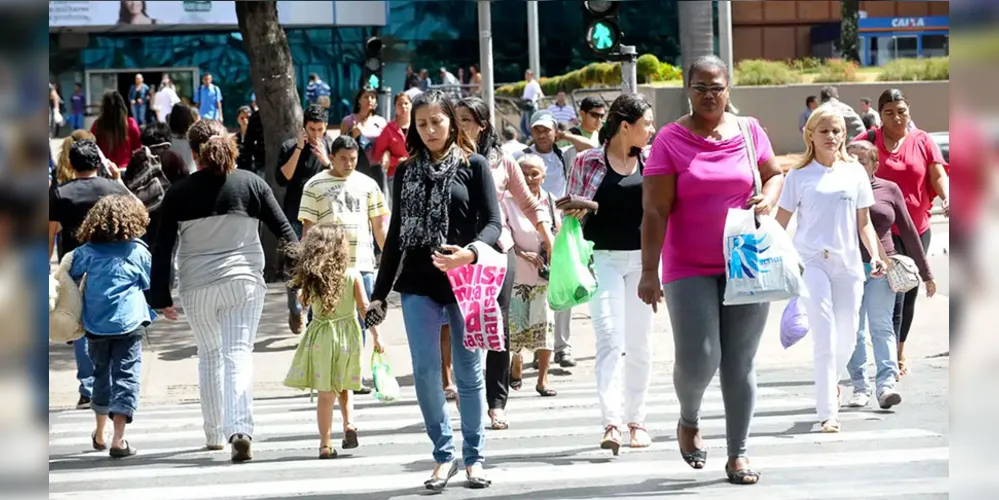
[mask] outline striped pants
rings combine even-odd
[[[193,331],[198,350],[200,400],[208,445],[224,444],[234,434],[240,433],[253,436],[252,394],[253,384],[253,347],[264,303],[267,288],[261,283],[246,279],[225,281],[183,292],[181,298],[186,316]]]

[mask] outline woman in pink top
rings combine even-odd
[[[724,224],[729,209],[755,206],[758,214],[770,213],[780,194],[783,178],[767,135],[756,120],[748,120],[757,158],[748,158],[748,150],[740,130],[737,116],[729,112],[729,68],[715,55],[697,58],[689,69],[688,93],[693,112],[662,128],[655,140],[644,174],[642,240],[642,276],[638,294],[655,308],[664,295],[673,330],[675,349],[674,385],[681,408],[677,431],[680,451],[685,461],[695,469],[704,468],[707,455],[698,425],[704,392],[720,366],[720,380],[724,395],[728,453],[725,469],[730,483],[755,484],[760,479],[746,458],[746,443],[756,398],[755,357],[768,314],[768,304],[725,306],[721,303],[726,282],[723,249]],[[753,168],[758,169],[763,181],[763,195],[753,198]],[[662,282],[657,273],[662,254]]]
[[[882,119],[882,128],[857,136],[854,140],[868,140],[877,146],[879,159],[878,177],[896,183],[901,190],[910,216],[920,237],[924,252],[928,252],[931,239],[930,213],[935,196],[940,196],[945,214],[949,214],[949,179],[944,167],[946,162],[937,146],[926,132],[910,127],[911,119],[908,100],[899,89],[889,89],[882,93],[878,101],[878,109]],[[893,322],[898,340],[898,354],[899,374],[904,375],[907,370],[904,354],[904,345],[912,323],[915,305],[919,292],[918,288],[896,296]],[[897,226],[891,230],[895,246],[904,255],[915,257],[915,249],[907,249],[900,237]]]
[[[502,152],[500,139],[489,121],[489,107],[478,97],[468,97],[459,102],[456,109],[460,127],[476,144],[478,153],[487,158],[491,167],[498,199],[502,200],[508,193],[515,199],[523,212],[542,236],[546,249],[550,252],[553,237],[550,227],[550,216],[546,208],[531,193],[520,168],[510,155]],[[488,351],[486,359],[486,395],[492,427],[497,430],[509,428],[504,413],[510,388],[520,390],[523,381],[511,376],[510,350],[502,351]],[[509,301],[516,272],[508,272],[498,301],[505,318],[509,318]],[[498,243],[501,250],[508,253],[508,269],[513,270],[516,266],[516,259],[513,250],[514,241],[508,228],[504,228]],[[504,335],[509,346],[509,321],[504,326]]]
[[[516,199],[509,192],[501,199],[501,210],[506,214],[506,228],[511,232],[514,245],[512,251],[516,256],[515,282],[511,300],[509,320],[510,338],[509,350],[514,357],[511,369],[511,378],[520,379],[523,361],[520,351],[534,351],[538,364],[538,374],[536,390],[542,397],[552,397],[557,395],[556,391],[548,387],[548,372],[554,346],[554,333],[555,323],[554,312],[547,303],[548,271],[543,238],[537,228],[524,213]],[[553,196],[541,187],[545,177],[545,165],[542,158],[533,154],[527,154],[519,159],[520,166],[533,196],[540,201],[554,221],[552,228],[556,233],[560,223]]]

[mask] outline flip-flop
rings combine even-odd
[[[326,444],[320,446],[319,459],[334,459],[338,457],[337,451],[330,445]],[[328,452],[325,450],[329,450]]]
[[[137,450],[130,446],[129,442],[124,440],[125,448],[110,448],[109,454],[112,459],[119,459],[128,457],[133,456],[137,454]]]
[[[442,478],[440,477],[432,478],[424,482],[425,488],[428,490],[439,492],[444,490],[451,478],[453,478],[459,472],[458,460],[454,460],[446,476]]]
[[[508,421],[503,418],[494,416],[495,415],[490,415],[489,417],[491,421],[491,428],[494,430],[506,430],[510,427]]]
[[[107,443],[98,443],[96,439],[97,433],[96,435],[96,431],[95,430],[92,434],[92,445],[93,449],[98,451],[102,451],[107,449]]]
[[[522,387],[523,382],[522,379],[518,378],[514,379],[515,378],[511,378],[510,384],[510,388],[514,389],[519,391]]]

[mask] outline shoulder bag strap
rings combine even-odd
[[[746,147],[751,171],[753,175],[754,183],[754,196],[759,196],[762,192],[762,184],[754,141],[753,140],[748,118],[742,117],[737,118],[739,127]]]

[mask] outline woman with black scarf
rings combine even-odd
[[[463,442],[462,459],[470,488],[487,488],[490,484],[482,469],[484,382],[480,353],[463,347],[464,319],[445,271],[476,262],[477,255],[471,244],[475,241],[495,247],[501,232],[500,213],[490,166],[485,158],[477,154],[470,138],[460,130],[454,106],[446,95],[439,91],[430,91],[417,97],[413,104],[411,126],[407,135],[408,159],[398,166],[394,180],[393,212],[368,315],[379,320],[384,317],[387,296],[393,288],[401,294],[402,310],[411,353],[417,398],[429,437],[434,444],[433,458],[437,464],[425,485],[428,490],[441,491],[460,468],[455,456],[453,433],[441,381],[440,331],[442,315],[446,314],[452,330],[451,341],[452,357],[459,398]]]

